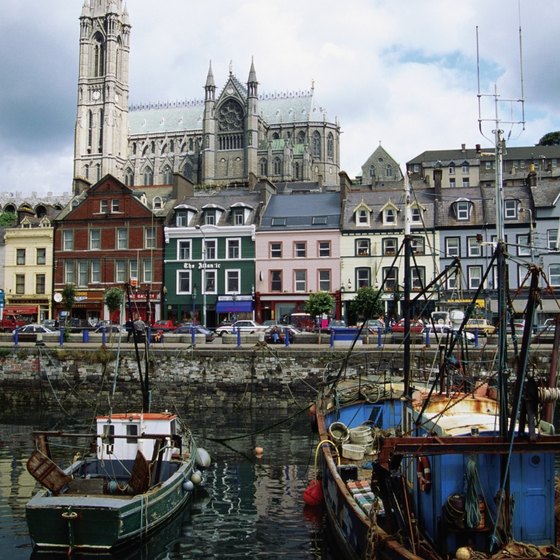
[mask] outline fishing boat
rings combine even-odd
[[[528,371],[531,335],[537,299],[540,269],[531,265],[531,283],[520,350],[508,360],[506,293],[499,290],[499,333],[494,371],[470,374],[455,352],[463,340],[462,331],[475,305],[468,307],[461,326],[451,337],[437,369],[428,381],[419,381],[412,370],[408,331],[405,326],[402,389],[384,379],[364,378],[359,367],[341,369],[346,373],[327,380],[314,409],[320,440],[316,450],[319,481],[308,489],[320,489],[333,535],[345,557],[354,560],[370,560],[374,558],[413,559],[552,558],[558,556],[557,485],[554,462],[560,449],[560,437],[555,435],[550,405],[558,397],[555,372]],[[481,285],[495,265],[501,285],[507,284],[506,246],[499,234],[494,255]],[[406,325],[410,325],[409,293],[407,295],[410,231],[405,231],[405,296],[403,310]],[[352,433],[359,432],[364,442],[353,444]],[[368,393],[371,382],[374,396]]]
[[[144,536],[172,520],[192,498],[203,477],[201,469],[207,468],[211,462],[209,454],[202,448],[197,446],[191,432],[176,413],[167,412],[150,412],[149,407],[149,391],[146,375],[140,375],[143,391],[143,409],[139,412],[112,413],[96,416],[96,429],[94,434],[47,431],[34,431],[35,449],[27,461],[28,472],[41,484],[41,488],[26,505],[26,517],[30,535],[37,551],[60,550],[68,554],[86,552],[100,553],[112,552]],[[70,466],[64,469],[58,465],[51,451],[52,443],[67,442],[87,451],[75,457]]]

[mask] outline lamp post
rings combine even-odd
[[[195,283],[192,290],[192,306],[191,319],[194,324],[195,318],[195,309],[197,293],[197,286]]]
[[[524,212],[528,212],[530,216],[529,233],[529,242],[530,254],[531,262],[534,262],[534,252],[533,229],[533,213],[531,209],[522,207],[523,208],[519,208],[519,211]]]
[[[202,237],[201,244],[202,252],[201,256],[202,256],[201,286],[203,299],[202,308],[202,323],[205,327],[206,323],[206,259],[206,237],[201,225],[197,225],[196,228],[201,233]]]

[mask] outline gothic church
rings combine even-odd
[[[340,125],[329,120],[325,109],[317,103],[313,85],[310,90],[264,95],[260,94],[255,66],[252,61],[246,83],[240,82],[231,69],[222,89],[217,91],[211,64],[206,78],[204,100],[169,103],[148,103],[129,108],[128,72],[131,28],[128,13],[121,0],[85,0],[80,19],[80,44],[77,115],[75,136],[74,177],[92,184],[109,173],[131,186],[141,186],[171,184],[173,174],[181,174],[195,184],[213,186],[238,184],[245,185],[258,177],[268,177],[272,182],[309,181],[326,186],[337,186],[340,167]]]

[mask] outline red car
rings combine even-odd
[[[410,332],[415,333],[422,333],[425,327],[424,323],[420,320],[410,320]],[[391,333],[404,333],[404,324],[405,322],[403,318],[400,321],[391,327]]]
[[[156,321],[151,325],[151,329],[156,331],[160,331],[169,332],[175,330],[176,326],[173,322],[172,320],[157,320],[159,321]]]

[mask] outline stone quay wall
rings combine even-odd
[[[289,408],[307,406],[314,398],[321,382],[339,377],[383,375],[389,376],[402,375],[402,348],[386,349],[358,349],[349,354],[348,348],[309,345],[305,347],[294,345],[288,348],[257,343],[247,347],[205,346],[194,348],[153,346],[148,358],[141,351],[139,355],[143,373],[148,370],[153,410],[172,409],[184,410],[217,407]],[[133,348],[117,349],[99,346],[72,344],[61,348],[30,345],[0,348],[0,406],[19,406],[50,409],[57,406],[67,409],[86,407],[106,411],[109,402],[118,410],[138,410],[142,402],[142,393],[138,377],[137,357]],[[412,365],[417,377],[424,380],[434,377],[439,355],[437,347],[418,346],[412,352]],[[530,366],[547,375],[551,349],[545,348],[532,355]],[[492,363],[496,348],[486,347],[470,351],[468,358],[471,363]]]

